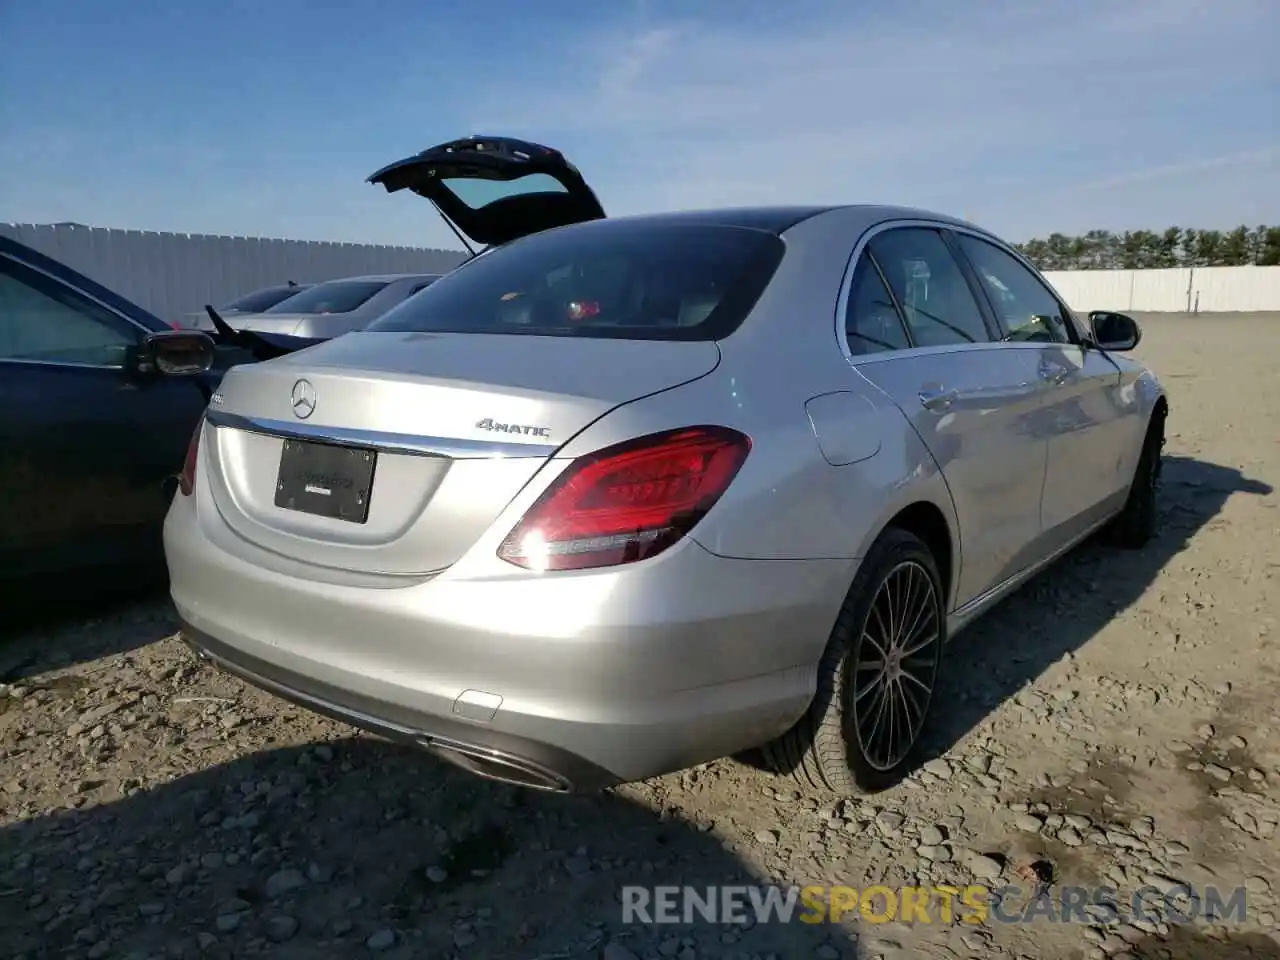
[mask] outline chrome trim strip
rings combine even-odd
[[[364,447],[395,454],[456,459],[493,459],[546,458],[554,454],[559,446],[544,444],[524,444],[496,441],[468,440],[335,427],[307,423],[248,417],[211,408],[207,412],[207,422],[216,427],[225,427],[274,437],[321,441],[340,445]]]
[[[990,340],[971,343],[938,345],[855,355],[850,351],[845,331],[848,304],[854,273],[861,256],[876,235],[895,228],[924,228],[968,235],[994,245],[1032,271],[1034,275],[1059,302],[1060,307],[1070,315],[1070,310],[1065,301],[1029,260],[1000,238],[973,226],[924,218],[907,218],[881,221],[868,228],[859,236],[844,272],[839,290],[835,318],[835,332],[839,348],[846,361],[853,366],[907,357],[926,356],[989,349],[993,347],[1005,348],[1023,346],[1023,343],[1000,340]],[[1078,343],[1037,343],[1025,345],[1037,348],[1048,346],[1079,346]]]

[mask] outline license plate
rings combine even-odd
[[[368,517],[370,498],[378,454],[374,450],[324,443],[286,439],[282,449],[274,503],[278,507],[323,517],[364,524]]]

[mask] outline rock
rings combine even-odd
[[[215,919],[215,927],[219,932],[226,933],[236,930],[240,925],[245,914],[241,913],[227,913],[219,915]]]
[[[997,879],[1003,874],[1004,866],[1001,861],[991,856],[970,851],[962,862],[968,868],[975,878],[989,880]]]
[[[901,814],[891,811],[885,810],[880,812],[876,818],[876,822],[883,833],[890,835],[897,833],[901,828],[906,820]]]
[[[757,831],[754,835],[755,841],[763,845],[776,845],[779,841],[780,834],[777,830],[768,829]]]
[[[432,883],[437,884],[445,882],[448,878],[449,874],[445,869],[437,865],[433,865],[426,868],[425,873],[426,878]]]
[[[927,846],[937,846],[942,844],[945,839],[944,831],[936,826],[926,826],[921,829],[919,836],[921,844]]]
[[[615,941],[611,941],[605,945],[604,949],[601,956],[601,960],[641,960],[638,955],[622,944]]]
[[[949,780],[953,774],[953,770],[949,762],[942,758],[937,758],[926,762],[923,766],[923,770],[928,773],[942,780]]]
[[[1014,825],[1018,830],[1026,832],[1038,832],[1044,825],[1044,821],[1038,816],[1028,813],[1024,813],[1016,816],[1014,820]]]
[[[1262,876],[1254,875],[1245,879],[1245,887],[1247,892],[1257,894],[1263,894],[1269,892],[1271,888],[1268,880]]]
[[[296,934],[299,924],[294,917],[286,915],[279,915],[269,919],[266,926],[265,935],[268,940],[274,943],[281,943],[290,939]]]
[[[376,951],[383,951],[388,949],[394,945],[396,941],[396,935],[394,931],[388,928],[381,928],[370,935],[365,941],[365,945],[369,950]]]
[[[1212,763],[1204,764],[1204,772],[1215,779],[1225,783],[1231,779],[1232,773],[1229,769],[1218,764]]]
[[[202,951],[207,951],[218,942],[217,937],[206,931],[201,931],[196,934],[197,946]]]
[[[267,897],[273,899],[281,897],[305,885],[307,881],[301,872],[295,869],[285,869],[276,872],[267,879],[264,890]]]
[[[1079,832],[1075,828],[1067,827],[1058,832],[1056,836],[1059,841],[1065,845],[1071,847],[1077,847],[1081,845],[1083,841]]]

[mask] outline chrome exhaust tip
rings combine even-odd
[[[493,781],[547,792],[562,793],[572,792],[572,785],[567,779],[530,761],[497,751],[439,739],[432,738],[419,741],[422,747],[442,760],[476,776]]]

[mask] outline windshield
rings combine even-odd
[[[278,287],[258,291],[245,295],[227,304],[222,308],[221,312],[252,313],[262,312],[288,298],[300,293],[305,287]]]
[[[339,280],[319,284],[264,311],[268,314],[288,313],[311,314],[330,314],[345,313],[355,310],[388,285],[389,281],[381,280]]]
[[[771,278],[783,253],[783,242],[772,233],[730,225],[600,221],[536,234],[484,253],[385,314],[366,329],[371,332],[509,333],[548,336],[586,336],[628,339],[719,340],[737,328]]]

